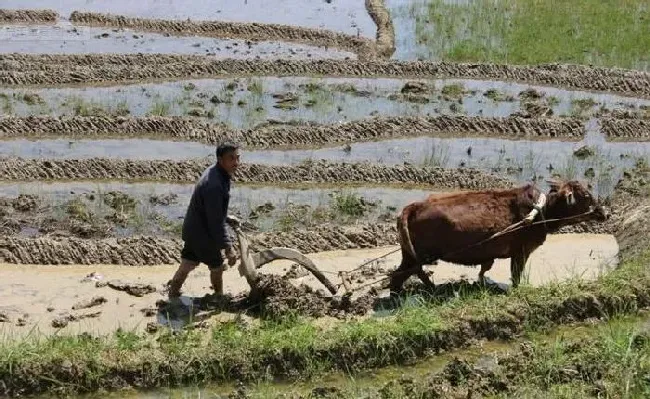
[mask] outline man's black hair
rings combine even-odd
[[[216,154],[217,158],[221,158],[224,155],[230,152],[233,152],[239,149],[239,145],[232,142],[224,142],[219,145],[216,150]]]

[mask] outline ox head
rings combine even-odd
[[[575,180],[567,181],[551,180],[546,182],[550,185],[549,197],[554,199],[552,203],[549,203],[549,207],[555,217],[560,218],[569,217],[591,212],[588,219],[596,220],[601,222],[606,220],[610,217],[605,210],[587,188],[579,182]]]

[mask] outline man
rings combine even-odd
[[[216,150],[217,162],[205,170],[196,184],[183,222],[182,235],[184,246],[181,252],[181,264],[169,284],[169,298],[176,298],[180,296],[180,290],[188,275],[200,263],[205,263],[210,271],[210,279],[213,288],[218,295],[223,295],[223,284],[224,260],[220,250],[224,249],[229,266],[235,265],[237,259],[232,246],[232,242],[226,230],[226,223],[238,223],[238,219],[227,216],[231,178],[239,165],[239,147],[232,143],[222,143]]]

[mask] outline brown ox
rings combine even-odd
[[[469,266],[481,265],[479,281],[484,283],[484,273],[490,270],[496,258],[510,258],[512,286],[516,287],[520,282],[522,272],[530,254],[545,242],[548,233],[552,233],[564,226],[587,220],[604,221],[609,217],[587,189],[577,181],[559,182],[550,182],[550,189],[546,196],[546,204],[537,211],[534,222],[550,219],[559,219],[590,213],[569,220],[553,221],[523,227],[519,230],[476,245],[482,241],[529,216],[533,220],[532,212],[539,198],[541,191],[531,184],[512,189],[475,191],[430,195],[427,199],[407,205],[398,218],[397,224],[402,254],[402,263],[391,276],[390,288],[392,292],[398,292],[407,278],[415,273],[427,285],[433,285],[422,268],[423,264],[434,264],[438,260]]]

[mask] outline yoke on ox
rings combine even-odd
[[[526,263],[531,253],[545,242],[547,234],[555,232],[564,226],[590,220],[604,221],[609,217],[589,191],[577,181],[549,181],[551,190],[545,195],[532,184],[511,189],[474,191],[431,195],[424,200],[407,205],[397,220],[397,224],[402,254],[402,263],[391,275],[390,292],[399,292],[404,282],[412,275],[417,274],[425,285],[434,286],[423,269],[423,264],[433,264],[438,260],[469,266],[480,265],[479,282],[484,283],[484,273],[490,270],[496,258],[510,258],[512,287],[518,286]],[[499,236],[499,232],[511,229],[514,225],[524,225],[518,229]]]

